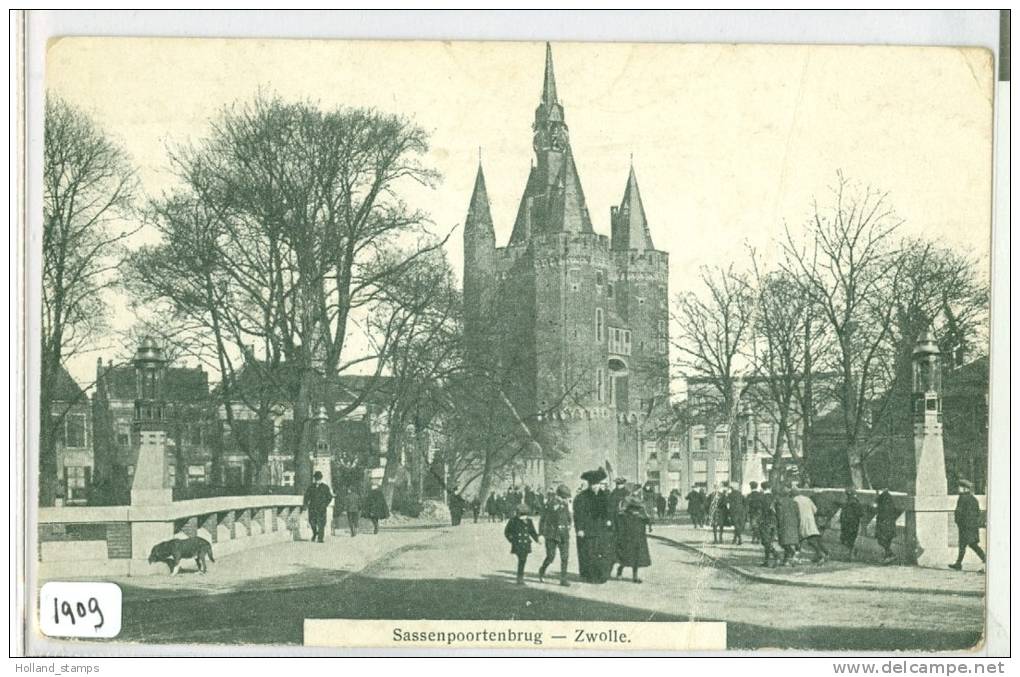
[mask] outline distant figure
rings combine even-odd
[[[466,500],[458,494],[456,483],[450,487],[448,494],[448,505],[450,512],[452,525],[456,526],[460,525],[466,506]]]
[[[369,518],[373,526],[373,533],[378,535],[379,529],[379,522],[386,519],[391,515],[388,507],[381,487],[374,487],[367,493],[363,510],[364,514]]]
[[[708,498],[708,517],[711,524],[713,536],[713,543],[719,544],[723,542],[723,534],[725,525],[729,522],[726,494],[727,489],[726,485],[717,485],[716,489]]]
[[[642,583],[638,575],[638,568],[651,566],[650,555],[647,540],[647,531],[650,527],[651,521],[642,503],[641,496],[636,493],[621,503],[619,512],[616,517],[615,550],[618,566],[616,574],[617,578],[621,578],[624,567],[630,567],[632,571],[632,579],[634,583]]]
[[[758,510],[758,517],[754,525],[757,541],[761,543],[764,551],[764,561],[762,566],[775,568],[778,564],[778,554],[775,549],[774,544],[778,538],[779,522],[774,498],[768,490],[768,484],[763,482],[763,489],[760,493],[760,506]]]
[[[312,542],[323,543],[326,520],[326,511],[333,498],[332,490],[322,481],[323,474],[319,471],[315,471],[313,475],[313,481],[304,494],[303,504],[308,513],[309,522],[312,529]]]
[[[544,580],[545,572],[554,560],[558,550],[560,559],[560,586],[569,586],[567,575],[570,547],[570,531],[572,524],[570,505],[571,494],[569,488],[564,484],[560,484],[555,490],[548,495],[539,523],[539,533],[544,540],[546,555],[539,569],[539,576],[540,582]]]
[[[778,487],[775,500],[778,528],[778,541],[783,553],[782,566],[788,566],[796,563],[795,555],[797,547],[800,541],[799,508],[786,487]]]
[[[679,490],[674,489],[670,491],[667,502],[667,515],[670,517],[675,517],[680,497],[679,494]]]
[[[538,534],[532,521],[528,516],[529,508],[523,503],[517,507],[515,516],[509,519],[504,530],[504,535],[511,544],[511,553],[517,556],[517,564],[516,581],[517,585],[524,585],[524,575],[527,558],[531,551],[531,540],[538,542]]]
[[[655,498],[655,504],[656,514],[658,518],[664,517],[666,512],[667,506],[667,500],[661,493],[657,491]]]
[[[473,519],[473,523],[477,523],[481,512],[481,503],[479,498],[476,496],[470,501],[470,506],[472,514]]]
[[[852,561],[855,556],[856,542],[858,537],[860,526],[864,516],[864,509],[858,498],[856,490],[853,486],[846,488],[846,498],[840,510],[840,542],[848,550],[848,559]]]
[[[501,517],[498,501],[499,500],[495,493],[490,493],[486,500],[486,511],[490,522],[501,521]]]
[[[979,544],[981,523],[981,513],[978,501],[973,495],[971,482],[960,479],[959,484],[959,495],[954,514],[954,519],[958,529],[958,556],[956,562],[948,566],[957,571],[962,570],[962,564],[967,548],[970,547],[978,556],[982,563],[986,563],[986,556]]]
[[[351,537],[357,537],[360,523],[360,515],[362,504],[362,500],[359,489],[356,485],[350,485],[345,492],[343,503],[346,514],[349,530]]]
[[[876,524],[875,533],[876,539],[883,550],[883,563],[890,563],[896,559],[892,551],[891,546],[895,536],[896,528],[896,521],[899,515],[899,511],[896,507],[893,499],[887,488],[881,488],[876,500],[875,510],[876,514]]]
[[[726,509],[734,530],[732,544],[742,545],[742,535],[747,514],[745,500],[738,488],[728,488],[726,495]]]
[[[764,496],[763,489],[759,490],[759,484],[755,481],[749,482],[750,491],[745,500],[748,515],[749,527],[753,544],[759,542],[760,531],[758,527],[758,523],[764,508]],[[768,483],[763,483],[762,488]]]
[[[698,487],[693,489],[686,495],[687,511],[694,527],[699,529],[704,527],[705,521],[705,504],[706,498],[704,492],[704,487]]]
[[[821,539],[821,534],[816,522],[816,505],[807,494],[801,490],[793,497],[798,509],[799,529],[801,547],[808,546],[814,551],[813,562],[817,564],[823,564],[828,558],[828,553]]]

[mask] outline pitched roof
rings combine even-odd
[[[265,399],[272,402],[289,403],[297,401],[303,370],[296,365],[284,363],[272,369],[260,362],[243,366],[234,376],[236,399],[246,399],[253,402]],[[353,402],[363,395],[363,401],[370,403],[386,401],[391,396],[392,378],[385,376],[375,377],[368,375],[336,375],[328,377],[314,371],[311,376],[316,397],[332,402]],[[219,392],[220,384],[214,390],[214,394]]]
[[[209,398],[208,374],[199,367],[166,367],[164,371],[164,396],[167,401],[201,401]],[[135,400],[137,395],[136,373],[133,365],[112,365],[104,369],[101,378],[109,398],[123,400]]]
[[[62,364],[57,373],[52,396],[52,401],[70,402],[85,401],[86,397],[84,392]]]
[[[558,232],[591,233],[593,229],[576,165],[568,145],[558,166],[546,168],[547,175],[543,177],[539,167],[532,167],[520,204],[510,242],[522,241],[533,235]]]

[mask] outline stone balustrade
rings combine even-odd
[[[283,541],[308,539],[310,532],[302,506],[302,497],[295,495],[255,495],[214,497],[161,504],[102,507],[62,507],[40,508],[38,514],[40,574],[42,578],[166,574],[168,570],[164,564],[149,565],[148,556],[153,544],[183,535],[197,535],[211,541],[215,557]]]

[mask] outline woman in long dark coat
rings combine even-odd
[[[863,507],[858,499],[855,488],[849,486],[846,490],[846,499],[840,509],[840,540],[843,546],[847,548],[849,560],[853,560],[860,527],[864,514]]]
[[[382,489],[379,487],[375,487],[368,492],[363,510],[363,514],[369,518],[373,526],[373,533],[378,534],[380,521],[388,518],[390,514]]]
[[[616,576],[620,579],[624,567],[630,567],[632,571],[632,580],[636,583],[642,582],[638,575],[638,568],[651,566],[650,555],[647,540],[647,529],[650,524],[650,519],[641,502],[640,497],[630,497],[622,502],[621,511],[617,514],[615,539],[616,559],[618,566]]]
[[[887,489],[882,489],[876,498],[876,524],[875,531],[876,539],[884,552],[883,562],[887,563],[893,561],[895,557],[890,546],[895,537],[896,521],[900,513],[896,507],[893,499]]]
[[[602,467],[595,470],[583,473],[581,477],[588,485],[574,500],[574,524],[577,537],[577,545],[579,572],[582,580],[594,583],[605,583],[610,576],[615,552],[609,494],[604,485],[606,474]]]

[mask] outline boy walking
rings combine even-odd
[[[532,540],[538,543],[538,535],[533,522],[528,515],[529,510],[526,505],[522,504],[516,508],[516,515],[509,519],[504,530],[505,537],[511,544],[511,553],[517,556],[517,576],[516,581],[517,585],[524,585],[524,573],[527,559],[532,547]]]

